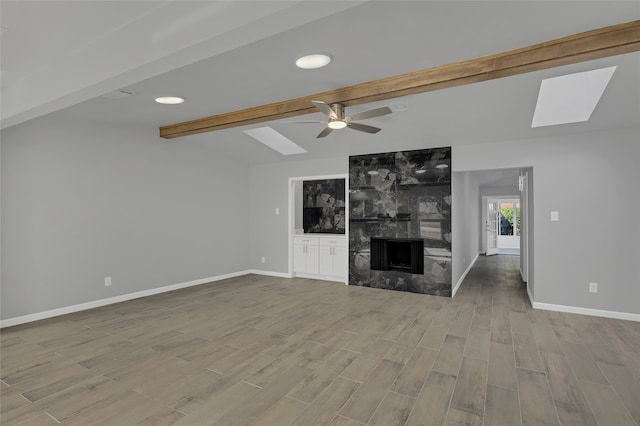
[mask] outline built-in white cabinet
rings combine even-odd
[[[320,239],[319,260],[319,274],[326,275],[344,277],[346,276],[347,268],[347,255],[346,242],[344,238],[337,239],[334,238],[330,239]]]
[[[318,238],[308,237],[294,237],[294,272],[298,273],[319,274],[319,242]]]
[[[347,244],[345,236],[326,235],[322,235],[311,237],[298,235],[293,237],[294,255],[294,272],[297,276],[338,281],[342,281],[346,280],[347,272]]]

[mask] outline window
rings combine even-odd
[[[506,236],[519,236],[520,234],[521,219],[520,210],[520,202],[516,200],[510,200],[508,201],[501,201],[499,204],[499,235]]]

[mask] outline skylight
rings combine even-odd
[[[269,126],[245,130],[243,132],[262,143],[274,150],[277,151],[283,155],[289,155],[306,153],[307,151]]]
[[[571,74],[542,80],[531,127],[538,127],[588,121],[598,103],[617,66]]]

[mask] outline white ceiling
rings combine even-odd
[[[459,1],[385,1],[351,2],[319,1],[279,2],[178,2],[29,2],[2,1],[2,27],[10,29],[2,37],[3,127],[55,110],[59,116],[126,126],[144,126],[156,134],[159,126],[316,93],[392,75],[501,52],[600,27],[640,19],[640,2],[587,1],[545,2]],[[325,139],[315,140],[323,125],[267,123],[310,152],[285,158],[242,133],[243,129],[266,125],[261,124],[157,142],[204,144],[214,152],[248,164],[289,161],[397,150],[528,139],[640,125],[640,53],[635,53],[346,109],[349,115],[378,106],[405,103],[410,109],[364,122],[384,129],[375,136],[350,130],[335,131]],[[541,79],[613,65],[619,66],[589,122],[531,129],[531,121]],[[320,70],[298,70],[293,63],[298,55],[316,51],[330,52],[335,60]],[[152,101],[158,95],[186,96],[188,102],[177,106],[161,106]],[[103,63],[117,62],[119,66],[107,67],[112,75],[96,77],[88,57]],[[44,13],[57,17],[58,25],[22,27]],[[134,94],[124,99],[107,99],[99,95],[121,88]],[[303,120],[324,119],[319,113],[297,118]],[[225,24],[225,30],[211,31],[217,21]],[[162,25],[152,25],[156,17]],[[48,96],[37,95],[43,89]]]

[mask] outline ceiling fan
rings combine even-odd
[[[346,127],[356,130],[373,134],[378,133],[381,129],[379,128],[355,122],[362,120],[389,114],[393,111],[388,107],[382,107],[362,112],[349,116],[345,116],[345,106],[340,103],[334,103],[330,105],[321,101],[312,101],[314,106],[328,117],[328,122],[323,121],[289,122],[292,123],[326,123],[327,127],[317,135],[317,138],[325,137],[335,130],[342,129]]]

